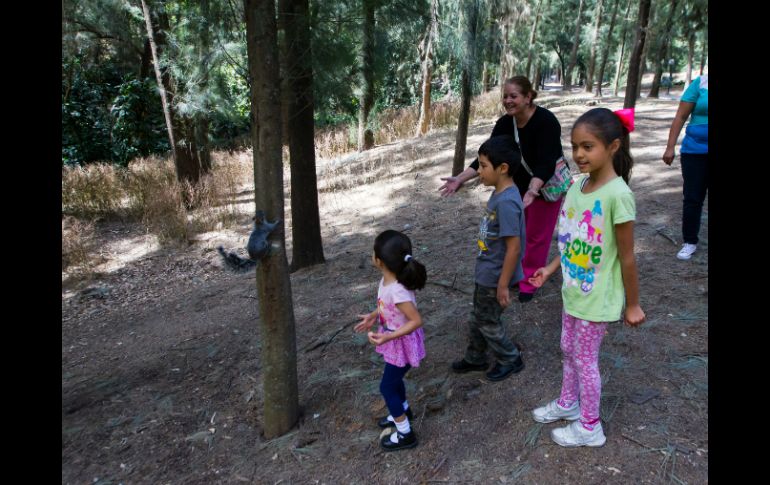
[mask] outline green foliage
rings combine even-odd
[[[62,86],[62,165],[76,165],[100,161],[112,161],[120,165],[126,165],[128,161],[136,157],[168,150],[168,141],[156,86],[150,80],[140,81],[129,76],[123,77],[118,67],[111,63],[94,64],[84,69],[81,58],[64,60],[63,72],[70,74],[70,79],[65,79]]]

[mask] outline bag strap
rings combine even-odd
[[[521,154],[521,164],[529,174],[532,177],[534,177],[533,173],[529,166],[526,163],[523,156],[523,150],[519,138],[518,130],[516,121],[515,116],[512,116],[514,129],[515,139],[516,142],[519,147]]]
[[[519,138],[517,125],[515,117],[513,117],[513,123],[514,127],[515,141],[516,141],[521,153],[521,163],[530,176],[534,177],[534,174],[524,160],[522,147]],[[564,160],[565,164],[569,169],[569,165],[566,158],[562,154],[556,163],[558,164],[560,160]]]

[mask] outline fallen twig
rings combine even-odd
[[[470,295],[474,294],[471,291],[460,288],[458,288],[454,287],[454,282],[451,284],[446,283],[442,281],[435,282],[433,281],[428,281],[427,284],[430,284],[447,288],[456,291],[466,294]]]
[[[625,438],[630,441],[643,447],[650,450],[655,450],[655,449],[644,444],[622,433],[621,432],[621,436]]]
[[[355,323],[357,321],[353,321],[344,324],[337,329],[333,332],[325,336],[320,337],[305,347],[304,352],[309,352],[323,345],[324,347],[330,343],[338,334]]]

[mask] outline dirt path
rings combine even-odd
[[[706,483],[708,470],[707,371],[708,205],[705,210],[699,250],[689,263],[674,258],[681,241],[681,178],[678,159],[670,169],[660,161],[676,101],[641,100],[631,144],[636,163],[631,182],[637,201],[636,253],[641,285],[641,301],[650,321],[637,330],[614,324],[604,342],[600,361],[603,383],[602,416],[608,441],[601,449],[566,449],[552,443],[547,433],[558,424],[538,425],[529,417],[530,410],[558,395],[561,375],[559,277],[549,282],[530,304],[515,303],[503,315],[523,348],[527,369],[502,383],[488,383],[477,376],[449,374],[448,363],[463,352],[471,297],[475,234],[488,189],[474,184],[447,200],[438,196],[439,177],[449,174],[454,146],[454,132],[442,130],[423,139],[378,147],[344,166],[329,165],[322,177],[320,201],[327,263],[292,274],[297,335],[300,399],[304,414],[299,426],[286,436],[267,442],[261,436],[260,342],[254,274],[236,275],[222,271],[214,246],[243,247],[249,232],[222,232],[184,250],[156,249],[136,227],[116,223],[102,228],[106,247],[130,256],[132,247],[144,245],[150,253],[128,257],[84,291],[62,293],[62,483],[409,483],[433,481],[487,483],[658,483],[676,478],[684,483]],[[427,359],[408,376],[408,397],[416,413],[415,427],[421,443],[413,452],[381,453],[374,419],[386,411],[378,390],[382,362],[364,337],[339,328],[373,306],[378,276],[368,262],[374,235],[388,227],[406,231],[416,246],[415,256],[428,267],[430,283],[417,297],[425,322]],[[565,153],[572,123],[588,107],[579,104],[551,108],[562,124]],[[470,126],[468,159],[491,131],[494,119]],[[318,339],[334,335],[330,343],[308,350]],[[620,109],[623,100],[610,99],[607,108]]]

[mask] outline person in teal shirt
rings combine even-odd
[[[666,149],[662,158],[667,165],[671,165],[675,156],[674,148],[684,123],[690,118],[681,147],[681,161],[683,181],[683,220],[682,225],[683,245],[677,255],[678,259],[689,260],[697,248],[699,230],[703,204],[708,191],[708,74],[695,79],[682,95],[678,109],[670,129]]]

